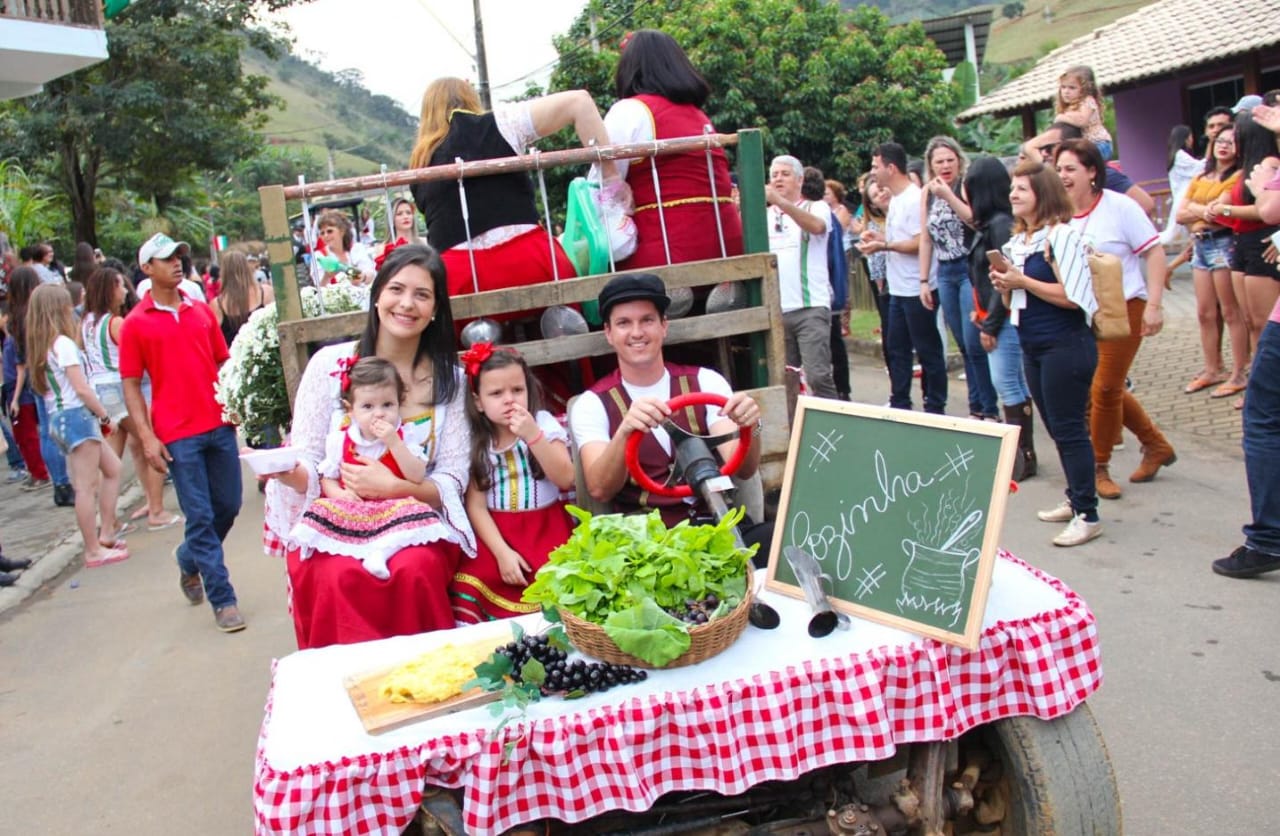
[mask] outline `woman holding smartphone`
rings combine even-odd
[[[1036,160],[1020,163],[1013,173],[1010,201],[1015,220],[1014,235],[1005,248],[1009,263],[1007,271],[991,267],[990,277],[996,290],[1002,293],[1018,331],[1029,389],[1056,446],[1067,480],[1066,501],[1037,515],[1042,521],[1068,523],[1052,542],[1065,548],[1086,543],[1102,534],[1094,476],[1094,454],[1085,420],[1090,387],[1097,363],[1097,348],[1090,324],[1097,306],[1086,256],[1079,234],[1071,228],[1072,206],[1058,174]]]
[[[979,156],[972,161],[963,183],[965,198],[971,208],[974,237],[969,254],[969,271],[973,286],[973,322],[979,332],[980,346],[986,354],[991,380],[1002,404],[1005,423],[1020,426],[1019,451],[1013,471],[1014,481],[1022,481],[1037,474],[1037,462],[1034,443],[1032,398],[1024,374],[1022,352],[1017,333],[1000,293],[993,288],[989,273],[992,266],[1002,272],[1008,270],[1008,262],[1000,251],[1011,238],[1014,222],[1010,204],[1011,178],[1004,164],[993,156]]]

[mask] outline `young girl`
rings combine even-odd
[[[1079,65],[1068,68],[1059,78],[1059,91],[1055,103],[1055,121],[1067,122],[1083,130],[1084,138],[1094,143],[1105,160],[1111,159],[1112,150],[1112,137],[1102,123],[1103,113],[1102,95],[1095,81],[1092,69],[1087,66]]]
[[[406,389],[392,362],[376,357],[367,357],[357,360],[343,371],[343,402],[348,418],[326,437],[325,457],[318,466],[322,496],[313,501],[290,535],[301,545],[304,560],[315,550],[358,558],[372,575],[382,579],[390,577],[387,560],[405,546],[421,545],[450,537],[448,530],[428,504],[409,498],[366,500],[344,484],[341,472],[342,465],[360,465],[362,460],[383,462],[398,478],[413,482],[423,482],[428,464],[423,446],[406,442],[400,419],[400,406]]]
[[[526,614],[539,608],[521,602],[522,591],[553,549],[566,542],[573,528],[559,495],[575,483],[574,467],[568,451],[566,432],[551,414],[538,408],[536,383],[524,359],[510,349],[495,349],[490,343],[478,343],[461,356],[473,396],[466,402],[472,426],[471,482],[467,492],[467,514],[477,535],[477,557],[455,576],[450,592],[457,621],[471,623]]]
[[[101,428],[109,425],[112,418],[90,385],[76,327],[71,296],[63,286],[42,284],[31,296],[27,314],[26,344],[33,388],[43,397],[49,415],[50,433],[59,450],[65,455],[75,493],[74,508],[84,544],[85,566],[94,567],[123,560],[129,557],[116,514],[121,462],[112,449],[104,443]]]

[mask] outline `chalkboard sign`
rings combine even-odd
[[[783,554],[784,546],[795,546],[811,554],[829,580],[824,585],[835,609],[972,649],[977,647],[1017,445],[1018,427],[801,396],[794,421],[767,579],[769,589],[803,598],[797,578]]]

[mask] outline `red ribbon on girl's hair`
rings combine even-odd
[[[618,50],[620,54],[624,50],[625,50],[634,35],[634,31],[627,31],[622,37],[619,42]]]
[[[460,359],[469,378],[476,379],[480,372],[482,364],[494,354],[494,345],[489,342],[479,342],[474,344],[461,355]]]
[[[339,358],[337,361],[338,368],[330,374],[339,378],[341,392],[345,394],[349,388],[350,384],[350,370],[359,359],[358,354],[354,354],[347,357]]]
[[[375,271],[380,271],[383,264],[392,251],[399,247],[407,244],[408,242],[405,238],[401,237],[393,242],[389,242],[385,247],[382,253],[374,258]]]

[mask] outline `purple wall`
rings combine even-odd
[[[1183,121],[1182,84],[1177,79],[1155,80],[1150,84],[1116,93],[1112,97],[1115,110],[1116,137],[1121,167],[1134,181],[1160,180],[1160,184],[1152,184],[1148,190],[1165,188],[1167,141],[1170,129]]]

